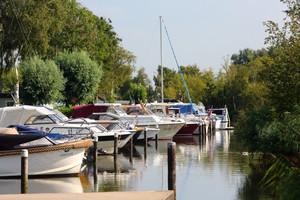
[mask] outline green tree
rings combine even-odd
[[[147,96],[147,92],[146,88],[141,84],[131,83],[130,84],[128,92],[128,96],[130,100],[137,104],[140,103],[146,102]]]
[[[0,92],[3,93],[14,93],[16,89],[17,79],[16,69],[14,68],[13,68],[5,70],[1,75],[0,73]]]
[[[273,50],[273,54],[274,62],[272,63],[263,71],[262,76],[265,83],[269,91],[268,96],[272,104],[280,114],[286,111],[292,111],[294,105],[299,104],[300,100],[300,53],[300,5],[298,1],[294,0],[280,0],[287,5],[286,15],[283,26],[281,28],[276,22],[270,21],[266,22],[268,36],[266,39],[267,45],[268,43]]]
[[[64,93],[65,97],[65,102],[67,105],[71,104],[82,103],[92,101],[96,98],[98,86],[101,79],[102,72],[101,67],[96,62],[92,60],[86,52],[80,51],[81,52],[64,53],[60,53],[55,59],[55,61],[62,71],[66,81]]]
[[[43,56],[46,53],[49,46],[49,39],[53,33],[62,31],[65,13],[64,11],[69,1],[67,3],[60,0],[46,1],[48,0],[28,0],[24,1],[12,0],[2,0],[0,3],[0,16],[1,20],[0,22],[1,38],[0,59],[0,66],[1,70],[8,68],[13,67],[19,58],[25,59],[30,56],[39,54]]]
[[[44,61],[37,57],[32,58],[22,62],[20,66],[20,73],[21,77],[20,92],[21,102],[28,104],[34,105],[51,103],[62,99],[62,93],[64,86],[64,79],[62,73],[54,62],[48,60]]]
[[[117,49],[110,57],[109,61],[106,62],[103,67],[103,78],[100,84],[99,90],[98,91],[98,95],[103,98],[111,102],[112,102],[117,98],[120,96],[120,89],[125,82],[130,80],[132,78],[132,74],[134,69],[135,56],[130,52],[121,47],[117,47]]]

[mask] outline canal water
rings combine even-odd
[[[182,200],[209,199],[221,199],[225,200],[244,199],[252,199],[247,192],[247,176],[250,172],[248,155],[244,153],[240,143],[235,138],[233,133],[228,131],[218,131],[212,136],[201,137],[195,136],[193,137],[175,138],[176,145],[177,189],[177,199]],[[154,142],[150,142],[147,148],[147,153],[145,158],[143,145],[134,145],[133,163],[129,163],[129,150],[124,150],[119,154],[117,162],[117,168],[120,173],[114,173],[115,166],[113,156],[99,156],[97,162],[97,176],[94,175],[94,166],[88,166],[80,177],[64,178],[34,179],[30,179],[29,184],[29,191],[32,193],[50,193],[54,192],[61,193],[76,192],[132,191],[155,190],[167,190],[167,143],[170,141],[159,141],[157,149]],[[0,180],[0,194],[20,193],[20,180]],[[262,196],[256,199],[267,199]]]

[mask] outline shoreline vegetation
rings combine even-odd
[[[0,38],[1,42],[0,55],[0,93],[14,93],[16,89],[16,83],[20,82],[20,103],[37,104],[59,103],[64,106],[60,109],[67,113],[73,105],[93,102],[98,99],[113,102],[118,99],[128,99],[132,103],[150,102],[160,99],[160,73],[153,77],[154,86],[142,66],[138,69],[134,68],[135,57],[132,53],[122,47],[121,39],[114,30],[112,20],[97,16],[74,0],[68,1],[56,0],[50,1],[30,0],[26,1],[2,0],[0,4],[1,15],[0,28]],[[253,164],[253,170],[259,168],[262,177],[252,177],[250,172],[248,179],[257,178],[262,190],[279,199],[294,199],[300,196],[300,158],[299,153],[300,135],[300,5],[297,0],[279,0],[286,5],[284,22],[282,26],[272,21],[264,22],[268,36],[265,40],[265,48],[256,50],[248,49],[241,50],[224,63],[223,68],[217,75],[210,70],[203,70],[197,65],[181,66],[180,72],[164,66],[164,89],[166,98],[187,101],[179,73],[183,73],[188,85],[193,102],[197,103],[202,102],[207,108],[227,106],[236,129],[235,133],[241,142],[252,153],[263,152],[262,157],[258,163]],[[158,66],[156,71],[160,72],[161,66]],[[16,65],[19,70],[19,77],[16,71]]]

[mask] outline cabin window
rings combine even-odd
[[[25,125],[40,124],[53,124],[53,121],[46,115],[41,115],[39,116],[33,116],[28,119],[25,123]]]

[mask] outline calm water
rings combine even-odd
[[[197,136],[190,138],[179,138],[175,139],[177,144],[176,148],[177,166],[177,199],[182,200],[203,199],[244,199],[246,198],[242,191],[245,191],[245,183],[246,177],[249,172],[248,157],[241,153],[242,149],[239,144],[235,139],[233,134],[226,131],[220,131],[210,138],[206,137],[199,140]],[[117,165],[120,172],[117,174],[113,173],[114,167],[113,157],[109,156],[98,156],[97,165],[98,177],[93,176],[94,168],[89,166],[80,177],[68,178],[36,179],[30,179],[29,189],[31,193],[42,192],[78,192],[111,191],[131,191],[154,190],[167,190],[167,145],[168,141],[160,141],[156,150],[154,142],[150,142],[148,146],[146,160],[144,157],[144,146],[135,145],[134,152],[133,163],[129,163],[129,151],[124,151],[119,155]],[[0,180],[0,193],[20,193],[19,180]]]

